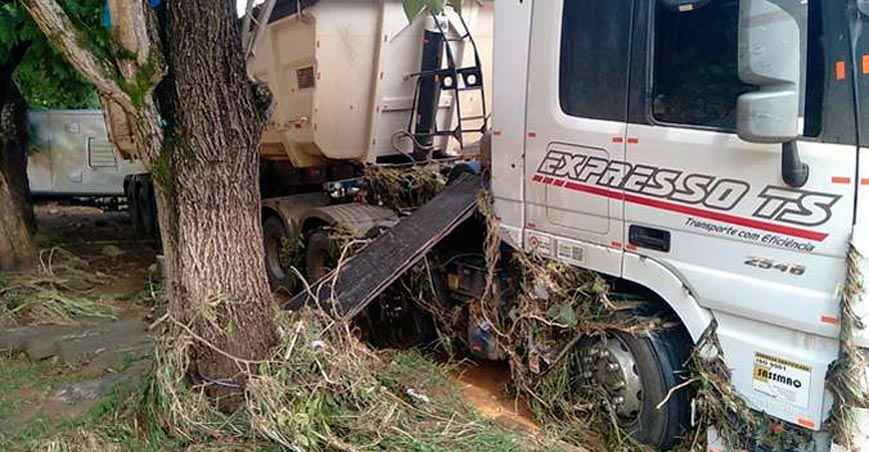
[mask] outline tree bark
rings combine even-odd
[[[162,116],[173,130],[162,151],[169,159],[169,168],[155,175],[167,226],[162,228],[170,243],[171,254],[166,256],[171,268],[170,311],[176,319],[187,324],[213,346],[239,358],[254,360],[267,357],[276,341],[275,310],[266,276],[262,240],[259,180],[258,145],[268,117],[272,97],[248,78],[241,47],[241,32],[233,0],[187,0],[166,3],[166,10],[161,17],[165,57],[168,64],[166,102],[160,102]],[[195,374],[204,381],[227,381],[240,385],[238,364],[202,342],[194,345]]]
[[[258,145],[272,106],[269,90],[249,80],[241,47],[241,31],[233,0],[192,0],[163,2],[159,9],[159,37],[151,28],[156,26],[153,13],[144,1],[128,2],[110,1],[115,42],[137,57],[115,62],[121,73],[117,75],[82,44],[88,38],[76,29],[56,0],[24,0],[24,5],[50,40],[108,101],[126,112],[139,157],[150,171],[157,190],[159,222],[167,266],[169,311],[174,320],[189,326],[199,338],[194,342],[189,373],[197,382],[212,383],[214,388],[236,388],[245,384],[241,367],[232,357],[253,360],[267,358],[277,339],[274,307],[265,272],[260,215]],[[166,67],[166,79],[159,85],[159,106],[154,100],[154,87],[164,76],[163,63]],[[162,58],[153,56],[162,45]],[[129,91],[132,83],[141,91]]]
[[[30,196],[29,184],[27,174],[27,110],[26,103],[13,80],[13,72],[29,47],[26,43],[13,48],[0,74],[0,271],[28,269],[35,264],[37,248],[34,242],[35,222]]]

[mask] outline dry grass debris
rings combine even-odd
[[[399,212],[419,207],[431,200],[446,187],[447,182],[442,165],[435,163],[429,163],[424,165],[416,165],[409,168],[405,165],[393,167],[373,165],[366,168],[364,178],[367,189],[367,200],[370,204],[384,206]]]
[[[237,442],[264,441],[292,450],[476,450],[494,443],[492,450],[528,450],[517,437],[481,419],[463,403],[448,381],[445,371],[415,352],[377,353],[358,340],[348,324],[335,321],[320,310],[306,308],[298,312],[279,314],[278,321],[282,339],[270,359],[260,362],[238,361],[240,373],[247,373],[243,405],[228,413],[222,411],[206,396],[207,382],[190,383],[187,378],[189,346],[197,339],[182,328],[170,328],[158,343],[156,375],[150,390],[153,406],[164,427],[174,435],[191,443],[206,443],[216,440]]]
[[[53,248],[40,251],[38,267],[34,270],[26,272],[15,272],[0,274],[0,325],[68,324],[82,318],[114,318],[113,309],[96,296],[96,289],[107,282],[109,277],[90,268],[87,262],[61,248]]]
[[[121,452],[122,448],[117,444],[102,433],[91,429],[80,428],[66,434],[58,435],[39,444],[38,450],[46,452],[91,452],[95,451],[106,452]]]
[[[841,312],[840,347],[839,358],[828,368],[827,387],[833,395],[834,403],[828,424],[834,442],[850,451],[858,450],[854,436],[860,432],[860,427],[857,423],[855,411],[859,409],[865,410],[869,408],[869,376],[866,371],[867,362],[855,339],[860,330],[864,330],[866,326],[857,312],[857,306],[863,302],[864,285],[863,276],[860,271],[860,265],[864,258],[858,249],[852,244],[846,257],[847,267],[846,281],[841,296]]]

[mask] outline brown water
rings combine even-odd
[[[489,419],[508,429],[534,433],[539,432],[539,428],[533,420],[533,415],[525,402],[508,394],[506,388],[510,378],[509,366],[505,363],[484,361],[477,363],[471,363],[459,367],[453,377],[466,400],[479,411],[484,418]]]

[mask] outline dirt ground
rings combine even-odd
[[[156,241],[139,239],[135,236],[127,213],[119,211],[105,211],[96,207],[70,206],[51,203],[34,206],[38,227],[37,240],[42,249],[50,249],[55,246],[61,247],[84,259],[93,270],[109,275],[109,283],[99,289],[107,297],[123,298],[138,294],[145,290],[155,264],[159,246]],[[120,302],[117,307],[121,309],[119,317],[124,319],[131,318],[143,318],[146,314],[138,304]]]
[[[151,353],[144,327],[152,309],[144,301],[157,251],[156,242],[134,238],[127,213],[106,211],[92,207],[67,206],[56,204],[35,205],[38,228],[37,241],[42,250],[40,258],[42,262],[50,262],[53,250],[67,250],[87,262],[87,271],[105,275],[104,284],[96,288],[96,298],[112,310],[115,320],[85,320],[74,325],[25,327],[0,330],[0,342],[13,340],[16,335],[33,334],[22,347],[28,352],[6,351],[0,354],[0,445],[6,440],[24,441],[49,431],[60,424],[73,422],[99,403],[104,391],[133,366],[140,375],[147,364],[143,354]],[[135,341],[137,355],[124,351]],[[116,329],[110,336],[100,336],[108,329]]]
[[[151,307],[145,301],[155,278],[158,242],[135,238],[127,213],[89,207],[42,204],[35,207],[39,230],[37,239],[42,249],[63,248],[84,259],[93,271],[108,275],[106,284],[98,288],[100,298],[113,306],[118,320],[148,323],[155,317]],[[5,354],[0,360],[0,444],[4,436],[26,438],[46,433],[59,424],[73,422],[100,401],[95,398],[89,401],[87,395],[131,368],[142,367],[146,364],[125,355],[114,363],[96,359],[68,362],[54,358],[42,361],[33,361],[21,356]],[[513,431],[534,434],[539,431],[526,407],[505,392],[510,370],[505,365],[494,363],[465,363],[452,371],[452,379],[466,401],[478,410],[481,416]],[[76,397],[87,399],[82,404]]]

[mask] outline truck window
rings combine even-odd
[[[632,0],[565,0],[562,23],[560,69],[560,101],[562,109],[567,115],[597,119],[625,121],[627,113],[627,92]]]
[[[702,8],[688,12],[673,11],[658,5],[655,12],[655,29],[652,116],[660,122],[706,127],[731,131],[736,129],[736,106],[739,95],[757,88],[740,81],[738,73],[739,0],[717,0]],[[822,78],[809,74],[809,84],[816,88],[810,94],[810,111],[806,111],[806,69],[808,60],[821,57],[818,53],[806,51],[816,47],[806,39],[810,35],[807,2],[802,2],[799,17],[802,39],[803,56],[802,60],[801,109],[805,122],[805,135],[816,136],[819,132],[819,107],[817,103],[823,82]],[[812,67],[823,68],[823,62]]]

